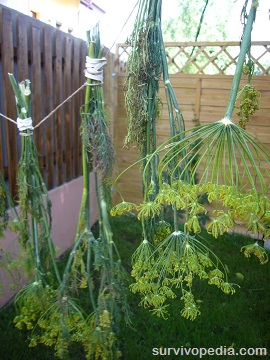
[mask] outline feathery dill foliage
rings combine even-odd
[[[121,214],[132,209],[137,209],[137,216],[142,222],[143,240],[132,257],[132,275],[136,281],[130,287],[132,292],[142,294],[140,305],[151,309],[152,313],[165,319],[169,316],[169,304],[172,299],[180,297],[183,302],[183,307],[179,314],[193,321],[201,312],[193,294],[193,282],[195,278],[207,281],[209,285],[215,285],[226,294],[234,294],[236,285],[229,282],[226,268],[218,257],[205,245],[204,240],[197,234],[201,232],[200,215],[208,213],[213,218],[207,225],[207,231],[216,238],[234,228],[235,224],[244,224],[248,231],[256,235],[261,232],[265,238],[270,234],[267,224],[270,214],[270,203],[268,198],[269,186],[270,157],[269,149],[256,138],[231,120],[244,63],[249,47],[251,30],[257,8],[255,0],[253,1],[243,36],[240,52],[227,109],[224,118],[211,124],[203,125],[187,131],[183,131],[183,122],[168,75],[166,62],[162,61],[172,137],[155,150],[142,159],[143,165],[142,178],[144,193],[144,202],[136,206],[123,200],[110,211],[112,215]],[[241,248],[246,257],[256,256],[262,265],[267,262],[267,255],[264,249],[256,243]],[[165,211],[168,207],[172,209],[174,217],[173,228],[166,222]],[[179,210],[185,213],[183,230],[179,230],[178,215]],[[211,205],[210,211],[201,200],[204,196]],[[132,165],[117,177],[117,181]],[[154,169],[154,175],[149,179],[149,174]]]
[[[138,13],[133,32],[130,38],[131,52],[127,61],[127,71],[124,85],[125,95],[125,103],[128,116],[128,132],[125,141],[125,145],[132,143],[142,149],[144,155],[149,152],[151,142],[155,141],[155,124],[158,113],[159,114],[161,105],[160,100],[157,94],[162,73],[162,59],[159,30],[159,26],[161,7],[161,1],[156,0],[154,1],[140,1]]]
[[[52,222],[51,213],[51,202],[49,198],[47,189],[39,169],[37,151],[33,139],[31,127],[21,132],[21,155],[18,167],[18,188],[20,215],[19,218],[19,240],[21,245],[28,253],[26,261],[28,265],[28,275],[32,275],[32,271],[34,272],[35,280],[45,285],[48,280],[48,274],[53,268],[58,281],[60,281],[59,275],[55,261],[55,250],[51,236],[51,226]],[[18,116],[22,121],[31,117],[31,97],[30,80],[25,80],[18,85],[12,73],[8,75],[15,95]]]

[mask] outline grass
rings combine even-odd
[[[270,277],[269,264],[261,265],[256,258],[246,259],[240,251],[241,247],[253,240],[241,235],[228,235],[215,239],[208,234],[203,234],[208,244],[222,260],[229,270],[229,280],[241,286],[234,295],[226,295],[214,286],[209,285],[202,281],[196,283],[194,293],[196,299],[200,301],[201,315],[194,321],[189,321],[180,316],[182,305],[178,299],[171,302],[171,316],[166,320],[155,317],[146,309],[137,306],[140,297],[130,293],[129,297],[132,313],[131,318],[133,327],[128,327],[123,323],[118,335],[119,343],[124,360],[146,360],[163,358],[162,355],[156,356],[152,354],[152,348],[178,348],[182,346],[191,347],[213,348],[233,346],[237,351],[241,348],[265,348],[270,349],[270,327],[269,323],[270,313]],[[27,341],[27,332],[15,330],[13,322],[15,311],[14,306],[10,305],[0,311],[1,360],[8,360],[40,359],[44,360],[55,358],[53,349],[46,347],[29,348]],[[141,239],[141,232],[140,223],[132,215],[112,218],[112,227],[115,241],[121,254],[124,266],[130,271],[130,264],[131,256]],[[74,345],[71,349],[69,359],[84,359],[83,350]],[[263,359],[270,359],[270,354],[266,356],[245,356],[240,358]],[[215,359],[231,359],[236,358],[231,356],[214,356],[208,358]],[[199,358],[199,356],[186,356],[183,358]],[[172,355],[166,358],[178,358]]]

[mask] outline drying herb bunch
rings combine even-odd
[[[19,241],[23,249],[27,251],[26,264],[27,273],[31,277],[34,270],[35,282],[40,282],[45,286],[49,280],[52,270],[57,280],[60,282],[60,278],[55,259],[55,248],[52,241],[51,234],[51,227],[52,223],[51,212],[51,202],[49,198],[47,189],[39,169],[37,151],[33,140],[32,131],[32,126],[28,124],[21,129],[21,155],[18,167],[18,190],[20,214],[19,219]],[[30,80],[25,80],[18,85],[12,73],[8,75],[15,95],[18,117],[22,124],[28,122],[31,117],[31,97]]]
[[[103,180],[111,178],[114,162],[114,151],[111,138],[109,133],[108,122],[108,118],[105,112],[103,90],[102,86],[99,85],[95,86],[87,86],[86,95],[87,100],[84,106],[81,107],[81,115],[82,119],[81,132],[82,140],[88,156],[88,161],[91,163],[93,170],[99,174]],[[103,46],[101,46],[97,33],[92,36],[87,31],[88,42],[87,40],[89,58],[99,60],[105,65],[107,60],[103,56]],[[89,79],[87,81],[88,85],[98,84],[100,82]]]
[[[140,1],[138,14],[132,35],[130,41],[132,49],[127,62],[127,70],[124,87],[125,93],[125,103],[128,116],[128,132],[125,141],[125,145],[132,143],[137,146],[142,150],[144,156],[152,150],[151,147],[155,147],[155,143],[156,120],[160,110],[160,100],[157,94],[162,73],[162,56],[160,48],[159,26],[160,12],[160,1]]]
[[[167,65],[163,60],[163,69],[172,137],[154,151],[143,158],[142,182],[144,191],[143,202],[139,205],[125,201],[121,194],[122,202],[111,209],[111,215],[120,215],[126,211],[137,211],[138,219],[142,220],[143,234],[143,241],[133,255],[132,262],[132,275],[136,282],[130,286],[132,291],[142,295],[140,305],[152,309],[153,314],[166,318],[169,314],[167,300],[179,297],[185,304],[180,312],[183,317],[193,320],[200,314],[199,306],[194,299],[193,290],[193,281],[195,277],[217,286],[226,294],[234,294],[236,285],[229,282],[226,270],[221,261],[204,243],[203,239],[198,234],[201,230],[199,215],[206,212],[212,219],[207,226],[207,231],[217,238],[234,227],[237,222],[246,225],[247,230],[255,234],[262,233],[268,237],[269,229],[264,225],[270,214],[270,203],[268,197],[268,184],[270,164],[269,149],[240,126],[233,123],[231,119],[244,63],[249,46],[251,30],[257,8],[253,2],[244,32],[238,61],[233,81],[230,97],[224,118],[211,124],[196,127],[188,131],[184,131],[183,122],[168,76]],[[241,248],[246,257],[256,255],[262,265],[268,261],[266,251],[256,243]],[[170,206],[174,214],[173,230],[164,217],[164,208]],[[179,229],[177,211],[186,211],[183,231]],[[199,200],[206,195],[211,209]],[[119,178],[135,164],[133,164],[117,177],[116,184]],[[154,176],[147,175],[154,169]]]
[[[117,347],[117,331],[120,314],[124,315],[127,322],[129,322],[129,311],[126,299],[127,277],[111,232],[105,195],[110,180],[114,159],[112,146],[104,111],[104,104],[101,83],[96,80],[88,79],[84,105],[82,109],[82,124],[83,192],[75,242],[67,260],[64,270],[60,275],[55,257],[55,249],[50,235],[52,219],[51,214],[51,204],[48,193],[38,166],[37,154],[32,135],[33,128],[30,121],[31,97],[30,81],[26,80],[18,85],[11,74],[10,79],[15,95],[18,115],[25,126],[21,127],[22,143],[22,152],[18,174],[20,215],[18,219],[20,239],[20,243],[28,252],[26,264],[31,282],[19,291],[15,299],[17,314],[13,322],[18,329],[26,329],[30,331],[30,346],[41,344],[54,347],[56,356],[63,359],[67,357],[69,347],[72,342],[80,342],[84,349],[86,359],[118,359],[121,354]],[[91,231],[90,210],[90,166],[94,171],[95,184],[94,185],[99,213],[99,235],[96,239]],[[98,60],[102,55],[98,27],[94,27],[92,34],[88,32],[88,57]],[[3,207],[3,221],[3,226],[7,227],[7,219]],[[8,191],[1,182],[1,190]]]
[[[59,289],[61,303],[57,305],[56,309],[60,309],[64,306],[64,314],[70,314],[71,328],[67,328],[68,337],[64,344],[68,345],[69,340],[81,342],[85,350],[86,359],[112,359],[120,357],[120,352],[117,347],[117,341],[116,334],[118,326],[119,314],[123,313],[128,322],[128,307],[126,301],[126,275],[121,263],[118,251],[113,239],[107,212],[107,204],[105,195],[110,179],[114,160],[114,156],[105,115],[102,85],[98,80],[88,79],[85,97],[85,103],[81,110],[82,118],[81,132],[82,140],[83,170],[83,192],[75,242],[63,274],[63,280]],[[98,208],[99,222],[99,235],[96,239],[91,230],[90,211],[91,207],[90,196],[90,170],[92,166],[94,174],[94,186]],[[103,51],[100,41],[99,29],[97,25],[93,30],[88,32],[88,56],[92,59],[101,59]],[[81,295],[87,296],[87,307],[83,309],[75,304],[73,299]],[[59,319],[54,316],[60,312],[51,311],[46,318],[50,325]],[[62,333],[59,329],[59,339],[63,340]],[[60,349],[66,349],[61,344]]]

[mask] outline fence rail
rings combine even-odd
[[[31,81],[32,95],[32,117],[34,126],[54,109],[85,82],[84,74],[86,51],[86,42],[61,31],[30,17],[5,7],[1,5],[0,10],[0,113],[16,120],[16,107],[14,95],[8,77],[8,73],[13,73],[19,82],[27,78]],[[39,127],[35,129],[34,136],[38,151],[40,167],[49,190],[81,175],[82,171],[81,167],[80,112],[80,108],[84,100],[84,89],[70,99]],[[15,125],[0,117],[0,170],[8,183],[12,196],[16,194],[17,163],[20,155],[20,136]],[[111,85],[110,81],[112,61],[112,54],[108,54],[109,65],[105,70],[105,76],[107,84],[105,89],[110,107]]]
[[[186,74],[221,75],[233,75],[237,64],[240,44],[237,42],[193,42],[173,43],[167,42],[165,46],[169,70],[170,74],[182,73]],[[254,73],[257,75],[270,75],[270,42],[258,42],[252,42],[251,49],[251,58],[255,64]],[[118,44],[118,73],[124,73],[126,69],[126,62],[131,49],[130,45],[126,44]]]

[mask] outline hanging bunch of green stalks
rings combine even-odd
[[[154,1],[140,1],[139,6],[138,14],[132,35],[130,40],[132,49],[127,62],[127,72],[124,86],[125,92],[125,102],[128,115],[128,132],[125,140],[125,144],[133,144],[141,149],[143,156],[155,150],[156,132],[156,121],[160,112],[161,103],[157,94],[162,73],[162,56],[160,46],[159,26],[161,6],[161,1],[156,0]]]
[[[126,300],[126,274],[122,266],[118,251],[114,242],[108,216],[108,207],[106,194],[114,162],[114,155],[104,110],[102,86],[100,81],[88,79],[88,86],[86,90],[85,103],[82,109],[82,124],[81,128],[83,163],[83,192],[75,242],[63,271],[59,272],[55,257],[55,252],[50,233],[51,227],[51,203],[38,166],[37,154],[32,135],[33,128],[29,122],[31,105],[31,93],[29,79],[18,85],[12,75],[9,76],[15,94],[18,114],[23,126],[21,129],[22,151],[18,174],[19,200],[20,213],[18,222],[19,226],[20,242],[27,251],[27,268],[31,283],[20,290],[15,299],[18,314],[14,320],[16,328],[30,330],[30,346],[41,344],[54,347],[56,357],[66,358],[70,344],[77,341],[84,347],[86,359],[117,359],[121,354],[117,347],[116,334],[121,313],[129,322],[129,312]],[[99,213],[99,235],[96,239],[91,231],[90,210],[90,171],[91,167],[95,175],[95,190]],[[100,44],[99,29],[95,27],[92,34],[88,33],[88,56],[98,62],[102,56],[103,50]],[[1,229],[7,226],[7,219],[1,203]],[[1,181],[1,190],[7,191],[5,184]]]
[[[85,104],[81,109],[82,124],[81,133],[84,147],[88,156],[88,160],[91,164],[94,171],[99,174],[102,180],[109,179],[110,180],[114,164],[114,151],[111,138],[109,134],[108,125],[108,119],[105,112],[104,103],[103,90],[101,86],[88,86],[86,92],[86,100]],[[99,33],[93,34],[92,39],[88,31],[88,53],[90,58],[106,61],[103,57],[103,48],[100,44]],[[92,79],[88,79],[88,85],[94,84]]]
[[[172,137],[141,161],[144,163],[142,178],[145,191],[143,204],[138,205],[127,202],[122,198],[121,203],[112,208],[111,215],[120,215],[126,211],[136,211],[144,226],[148,219],[159,219],[153,236],[148,236],[153,230],[143,226],[143,241],[133,255],[132,262],[132,275],[136,282],[130,286],[133,292],[142,294],[140,305],[151,309],[155,315],[166,318],[169,314],[167,301],[179,297],[183,302],[183,307],[180,312],[183,317],[193,320],[201,313],[193,294],[193,283],[195,278],[203,279],[211,285],[215,285],[226,294],[233,294],[237,285],[229,282],[226,268],[213,252],[204,243],[203,239],[197,234],[201,232],[199,218],[200,214],[208,212],[212,219],[207,226],[207,231],[216,237],[233,229],[236,223],[244,224],[251,233],[269,235],[269,229],[265,224],[270,215],[270,203],[268,197],[269,170],[270,162],[269,149],[241,127],[233,123],[231,119],[237,94],[243,66],[249,46],[251,31],[257,7],[253,1],[244,34],[227,109],[224,118],[211,124],[197,127],[188,131],[183,131],[182,119],[174,116],[180,112],[174,102],[174,94],[166,73],[167,67],[163,62],[165,85],[169,85],[166,93],[168,105]],[[267,253],[257,243],[241,248],[246,257],[257,256],[261,264],[267,263]],[[155,196],[151,190],[148,173],[153,167],[153,161],[156,161]],[[164,208],[172,208],[174,216],[173,228],[164,218]],[[185,212],[184,226],[179,227],[177,211]],[[206,195],[211,207],[206,208],[201,199]],[[132,165],[117,177],[117,181]]]
[[[127,62],[127,72],[124,85],[125,95],[125,101],[128,118],[127,135],[125,141],[126,146],[131,143],[136,146],[141,150],[143,161],[142,167],[147,180],[143,182],[143,193],[145,201],[149,198],[153,200],[158,190],[158,186],[156,176],[156,169],[158,161],[158,157],[153,157],[151,161],[151,165],[146,167],[146,157],[155,152],[157,147],[157,138],[156,133],[157,121],[161,114],[162,108],[161,100],[158,95],[159,87],[159,83],[163,77],[168,105],[170,112],[170,127],[172,136],[183,130],[183,121],[181,113],[177,103],[175,95],[169,79],[166,58],[161,29],[161,9],[162,1],[157,0],[153,1],[139,1],[138,13],[133,32],[131,36],[131,43],[132,49]],[[155,219],[142,219],[143,230],[147,227],[150,233],[150,228],[155,227]]]
[[[70,267],[65,269],[64,279],[73,274],[71,278],[77,280],[70,283],[75,289],[79,287],[88,289],[92,312],[86,320],[88,327],[88,338],[84,342],[87,358],[106,358],[111,359],[119,357],[121,353],[117,350],[116,341],[116,330],[120,312],[124,313],[128,322],[128,307],[126,301],[125,287],[126,277],[117,249],[114,243],[108,217],[106,190],[111,180],[111,175],[114,162],[114,154],[106,120],[104,109],[103,91],[100,82],[89,79],[86,92],[85,103],[81,111],[82,115],[82,122],[81,131],[83,143],[83,153],[84,185],[83,196],[78,224],[77,236],[74,249],[71,253]],[[90,227],[90,204],[89,171],[91,165],[95,174],[95,185],[99,219],[99,237],[95,240]],[[92,33],[88,32],[88,56],[92,59],[101,59],[103,52],[100,42],[99,29],[95,27]],[[92,277],[94,272],[96,276]],[[81,237],[84,232],[85,236]]]
[[[70,253],[63,275],[61,283],[53,297],[54,301],[39,321],[39,327],[43,329],[43,336],[36,335],[32,337],[32,346],[42,343],[54,346],[57,355],[62,358],[66,356],[70,342],[79,342],[84,346],[86,359],[114,359],[120,356],[116,343],[117,322],[121,311],[128,317],[127,306],[125,300],[125,275],[117,249],[113,241],[107,214],[107,204],[104,198],[104,180],[109,178],[114,160],[112,148],[104,113],[103,96],[101,82],[94,80],[88,80],[89,85],[86,90],[85,103],[81,110],[82,116],[81,132],[83,143],[82,147],[83,161],[83,192],[76,236],[74,246]],[[99,237],[95,238],[91,230],[90,211],[90,168],[94,169],[96,196],[99,212]],[[101,59],[103,48],[100,46],[99,29],[95,27],[92,34],[88,33],[88,56],[92,59]],[[83,297],[86,304],[84,306],[76,299]]]
[[[25,80],[18,85],[12,73],[8,75],[15,95],[18,117],[23,126],[21,132],[21,155],[18,168],[18,190],[20,214],[19,241],[28,254],[26,259],[27,267],[26,265],[28,275],[32,275],[32,270],[34,273],[35,281],[45,286],[49,280],[53,269],[54,275],[59,282],[60,279],[55,260],[55,250],[51,236],[51,202],[48,195],[48,192],[39,169],[37,152],[33,139],[31,125],[25,125],[31,118],[31,97],[30,80]]]

